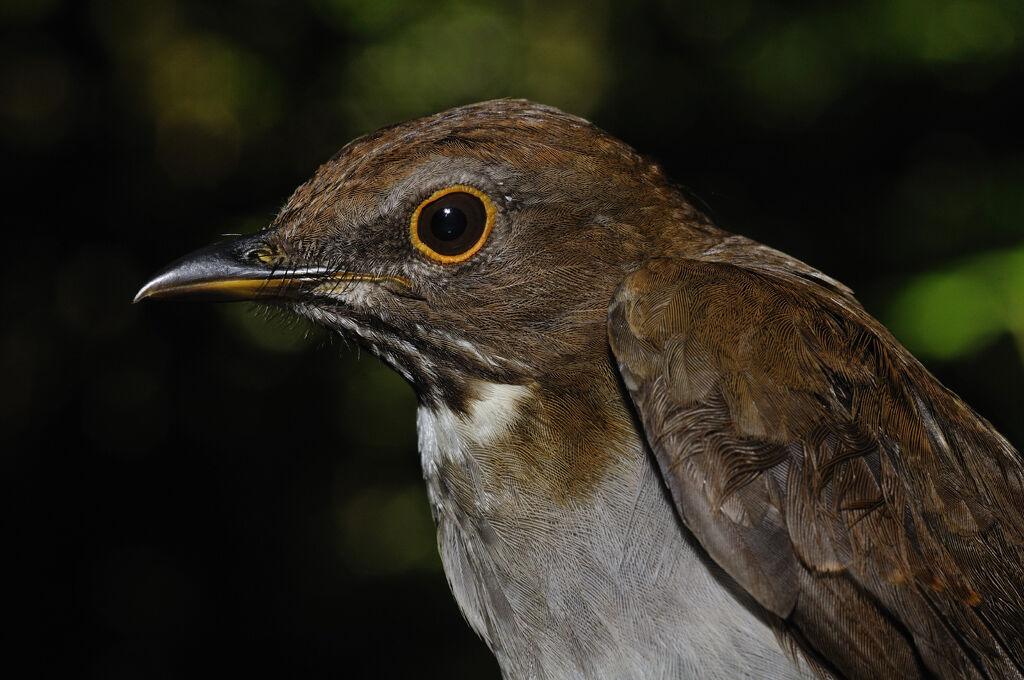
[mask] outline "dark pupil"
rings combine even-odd
[[[467,224],[467,219],[465,214],[462,210],[452,207],[446,207],[439,210],[431,217],[430,226],[432,234],[441,241],[451,241],[457,239],[465,232]]]

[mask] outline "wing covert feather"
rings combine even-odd
[[[1024,658],[1024,485],[1021,456],[977,414],[935,380],[879,323],[849,299],[803,278],[713,262],[664,258],[650,261],[621,284],[609,309],[609,340],[623,378],[681,518],[718,564],[840,677],[1020,677]]]

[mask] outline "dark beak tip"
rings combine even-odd
[[[174,294],[180,291],[182,284],[191,282],[186,268],[172,265],[154,276],[140,288],[132,300],[132,305],[149,298],[157,299],[178,297]]]
[[[131,303],[134,305],[147,298],[151,295],[151,290],[152,281],[145,284],[134,296]]]

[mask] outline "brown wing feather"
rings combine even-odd
[[[610,344],[682,519],[716,561],[763,606],[783,620],[797,639],[845,677],[964,677],[1019,678],[1024,664],[1024,484],[1021,457],[989,424],[933,378],[880,324],[845,297],[802,277],[755,271],[724,263],[663,259],[653,260],[622,282],[609,311]]]

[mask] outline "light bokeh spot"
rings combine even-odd
[[[1024,246],[971,258],[954,267],[922,275],[912,280],[898,293],[887,314],[887,326],[914,352],[923,356],[947,360],[981,350],[1002,333],[1012,333],[1024,359]]]

